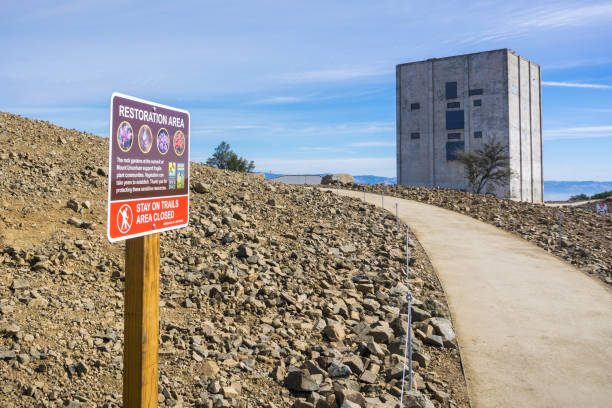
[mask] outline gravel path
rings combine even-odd
[[[411,228],[426,251],[444,286],[462,351],[473,407],[609,407],[612,400],[612,293],[608,287],[525,240],[469,217],[433,206],[392,197],[384,197],[385,208],[395,214],[395,202],[399,203],[399,215]],[[380,195],[366,194],[366,201],[380,205],[382,200]],[[335,191],[342,194],[363,199],[363,193],[355,191]]]

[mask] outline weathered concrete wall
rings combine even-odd
[[[539,67],[509,50],[498,50],[398,65],[396,73],[397,107],[397,165],[398,183],[404,185],[439,186],[453,188],[468,188],[463,166],[455,160],[447,160],[447,142],[462,142],[466,152],[474,152],[486,141],[494,138],[507,146],[514,175],[508,185],[489,191],[501,196],[509,196],[527,201],[541,201],[542,195],[541,169],[540,80]],[[463,111],[463,129],[446,129],[447,111]],[[446,82],[457,82],[457,98],[446,98]],[[414,110],[414,103],[419,103],[419,109]],[[410,137],[417,132],[420,138]]]
[[[433,100],[434,112],[434,161],[434,185],[449,188],[466,188],[467,186],[464,174],[464,167],[455,160],[446,161],[446,147],[449,133],[460,133],[460,138],[452,141],[465,141],[464,129],[446,130],[446,110],[457,111],[464,110],[464,123],[466,106],[463,102],[463,91],[468,85],[464,74],[467,67],[467,57],[460,57],[441,59],[430,62],[433,66],[433,84],[434,96]],[[451,99],[446,99],[446,83],[450,81],[457,81],[457,98]],[[459,102],[459,108],[447,108],[447,103]]]
[[[541,74],[539,66],[508,50],[508,72],[509,124],[510,164],[513,174],[510,185],[511,191],[511,198],[524,201],[535,202],[543,202],[542,157],[541,102]]]
[[[472,152],[481,148],[485,141],[496,140],[508,146],[509,137],[508,126],[507,63],[507,54],[505,49],[501,51],[475,54],[470,57],[470,89],[483,89],[483,95],[471,95],[469,104],[470,120],[470,151]],[[509,196],[509,186],[490,188],[488,192],[501,196]],[[474,138],[474,132],[482,131],[482,138]],[[474,102],[480,100],[480,106],[475,106]]]
[[[541,68],[536,64],[530,62],[530,69],[531,117],[531,128],[532,176],[532,186],[533,202],[543,202],[543,182],[542,165],[543,161],[542,152],[542,136],[541,113]]]
[[[519,88],[519,70],[518,57],[508,52],[508,87],[507,91],[508,95],[509,113],[508,123],[509,133],[509,145],[510,167],[513,173],[510,183],[510,198],[521,200],[521,181],[520,174],[521,166],[520,125],[520,111]]]
[[[397,145],[398,155],[398,179],[410,174],[410,178],[424,186],[429,185],[432,174],[433,164],[432,160],[431,137],[426,136],[431,134],[430,121],[432,105],[421,98],[421,95],[430,95],[431,71],[427,64],[418,64],[407,75],[402,69],[397,69],[398,83],[398,141]],[[411,110],[411,103],[419,103],[419,109]],[[410,138],[413,133],[419,133],[419,139]]]

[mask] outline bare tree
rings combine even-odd
[[[466,177],[474,193],[481,193],[487,187],[501,186],[507,184],[510,179],[512,172],[509,166],[509,156],[505,153],[506,147],[501,143],[494,139],[484,143],[483,147],[471,153],[460,152],[458,159],[460,163],[464,164],[466,172]]]

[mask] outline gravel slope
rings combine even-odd
[[[162,234],[160,329],[160,407],[335,407],[339,406],[392,407],[398,404],[405,328],[404,229],[397,230],[394,219],[375,207],[315,190],[273,184],[253,177],[215,170],[193,163],[190,228]],[[0,112],[0,385],[0,406],[95,407],[121,406],[123,310],[123,245],[107,243],[105,234],[107,141],[96,136]],[[410,262],[414,279],[411,284],[416,306],[413,325],[416,392],[407,397],[413,406],[468,407],[466,387],[443,291],[424,253],[413,237]]]

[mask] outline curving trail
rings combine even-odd
[[[384,196],[385,208],[394,213],[397,201],[401,219],[408,224],[426,251],[445,289],[462,352],[472,404],[475,408],[496,407],[612,407],[612,291],[606,286],[536,246],[516,236],[464,215],[426,204]],[[334,190],[335,193],[363,199],[363,192]],[[366,201],[381,206],[381,195],[366,194]]]

